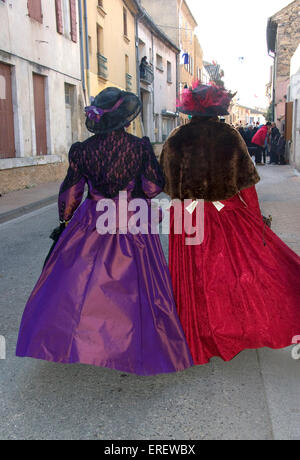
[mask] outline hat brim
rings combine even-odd
[[[99,122],[86,118],[86,126],[89,132],[96,134],[103,134],[122,129],[130,124],[140,113],[142,109],[142,103],[140,99],[133,93],[128,92],[124,91],[120,91],[120,100],[122,97],[123,101],[121,105],[120,105],[118,109],[112,112],[108,112],[103,114]]]
[[[228,116],[229,114],[228,110],[224,109],[225,108],[219,107],[213,108],[211,107],[207,110],[203,112],[199,112],[186,110],[178,106],[177,110],[181,113],[192,116],[203,117],[209,117],[224,116]]]

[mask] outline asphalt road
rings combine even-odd
[[[56,205],[52,205],[27,215],[0,225],[0,289],[1,295],[0,334],[6,338],[7,348],[6,360],[0,360],[0,439],[73,440],[132,440],[147,439],[156,440],[263,439],[300,439],[300,362],[292,359],[290,349],[277,351],[265,350],[243,352],[230,363],[224,363],[219,359],[214,359],[209,365],[193,368],[182,373],[146,378],[123,374],[116,371],[81,365],[62,365],[15,357],[15,348],[20,320],[27,299],[40,273],[44,258],[50,246],[49,232],[56,224]]]

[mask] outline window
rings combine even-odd
[[[130,75],[129,70],[129,56],[127,55],[125,55],[125,77],[126,87],[126,91],[132,91],[132,75]]]
[[[163,61],[162,56],[161,56],[158,54],[156,54],[156,65],[157,69],[160,69],[158,70],[163,71]]]
[[[189,56],[188,72],[192,75],[193,75],[194,71],[193,65],[194,65],[193,57],[191,56]]]
[[[57,27],[57,33],[65,35],[67,39],[72,39],[73,42],[77,43],[77,17],[76,4],[76,0],[55,0],[56,17]]]
[[[165,142],[169,136],[169,135],[174,128],[174,120],[172,119],[163,118],[162,121],[162,138],[163,142]]]
[[[127,12],[126,8],[123,8],[123,22],[124,30],[124,34],[127,38],[128,34],[128,30],[127,17]]]
[[[59,34],[63,34],[63,24],[62,9],[62,5],[61,0],[55,0],[56,18],[57,27],[57,31]]]
[[[202,81],[202,74],[201,70],[197,65],[197,79],[198,81]]]
[[[27,2],[28,7],[28,11],[29,17],[41,23],[43,23],[43,19],[42,10],[41,0],[28,0],[28,4]]]
[[[98,23],[97,25],[97,49],[98,69],[98,76],[106,80],[107,80],[108,76],[108,68],[107,59],[104,55],[104,50],[103,33],[103,29]]]
[[[167,82],[170,83],[172,82],[172,66],[170,62],[168,60],[167,63]]]
[[[66,118],[66,133],[67,145],[69,146],[75,141],[73,140],[76,136],[76,121],[75,123],[76,115],[75,111],[76,91],[76,86],[65,83],[65,96]]]
[[[68,0],[62,0],[63,2],[63,24],[64,34],[67,38],[71,38],[71,25],[70,6],[70,1]]]
[[[98,23],[97,25],[97,50],[98,54],[102,54],[104,53],[103,42],[103,29]]]
[[[125,55],[125,73],[128,74],[129,74],[129,56],[127,55]]]

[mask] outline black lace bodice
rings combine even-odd
[[[113,132],[102,136],[97,135],[90,138],[82,143],[77,143],[72,146],[69,155],[69,167],[67,175],[61,187],[61,193],[79,182],[83,177],[91,182],[94,189],[98,191],[107,198],[111,198],[117,196],[120,191],[126,189],[127,186],[134,178],[136,182],[136,189],[134,193],[137,196],[143,196],[141,182],[143,177],[163,188],[164,184],[164,180],[162,171],[153,151],[152,145],[147,137],[141,139],[131,135],[122,130]]]

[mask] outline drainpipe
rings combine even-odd
[[[86,84],[85,80],[84,61],[84,53],[83,46],[84,48],[83,37],[83,24],[82,7],[81,0],[78,0],[79,21],[80,44],[80,49],[81,69],[81,75],[83,91],[84,92],[85,104],[87,104],[86,95]]]
[[[137,83],[137,94],[140,99],[141,99],[141,93],[140,74],[140,68],[139,57],[140,59],[139,52],[139,21],[145,16],[145,12],[142,13],[141,10],[140,10],[135,19],[135,26],[136,40],[135,38],[136,44],[136,63]],[[140,115],[140,120],[142,132],[143,137],[145,135],[145,131],[144,124],[143,124],[141,116]]]
[[[152,41],[151,45],[152,49],[151,53],[152,53],[151,59],[152,63],[153,73],[153,78],[154,78],[155,78],[155,73],[154,66],[155,68],[154,61],[154,38],[153,33],[151,33]],[[153,79],[152,88],[153,109],[153,123],[155,119],[155,82],[155,81]],[[155,130],[155,126],[154,124],[154,128]]]
[[[85,31],[86,51],[86,61],[87,81],[88,99],[88,103],[90,103],[90,69],[89,50],[88,30],[88,21],[87,4],[87,0],[84,0],[84,15]]]
[[[139,60],[139,31],[138,33],[139,27],[139,20],[141,16],[142,15],[138,14],[135,19],[136,39],[136,64],[137,84],[137,94],[139,98],[141,98],[141,94],[140,75],[140,70],[139,65],[140,67]]]
[[[140,70],[139,65],[140,67],[139,58],[140,58],[139,53],[139,22],[145,15],[145,11],[143,12],[141,11],[140,6],[137,5],[139,9],[139,11],[135,19],[135,23],[136,43],[136,62],[137,82],[137,93],[139,97],[141,97],[141,93],[140,76]]]
[[[272,116],[273,120],[276,124],[277,125],[275,118],[275,109],[276,91],[276,58],[277,56],[276,51],[273,58],[274,59],[273,70],[273,93],[272,110]]]
[[[179,17],[178,17],[180,28],[179,26],[178,37],[178,42],[180,50],[180,53],[177,55],[176,60],[176,100],[179,96],[180,90],[180,82],[181,84],[180,77],[180,60],[182,48],[181,37],[181,14],[182,10],[183,0],[181,0],[180,6],[179,9]],[[177,127],[180,123],[178,117],[176,123]]]

